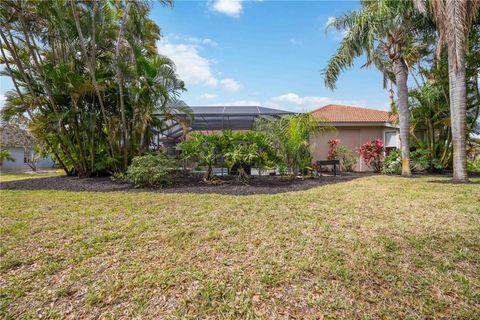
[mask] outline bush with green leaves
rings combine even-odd
[[[276,153],[269,138],[264,133],[255,131],[237,132],[228,130],[218,134],[194,133],[190,138],[182,142],[177,145],[177,150],[181,151],[182,159],[195,161],[206,169],[204,177],[204,181],[210,181],[213,177],[213,166],[224,161],[231,171],[234,166],[239,168],[236,171],[239,180],[246,180],[247,176],[245,170],[246,166],[256,165],[260,168],[269,167],[273,166],[277,159]]]
[[[312,161],[310,139],[315,134],[334,129],[325,125],[319,127],[319,120],[315,119],[310,113],[283,116],[282,118],[272,121],[264,119],[259,119],[256,124],[257,130],[264,132],[271,141],[275,150],[278,155],[278,166],[287,167],[290,174],[296,175],[311,167],[311,159]]]
[[[418,149],[410,153],[412,171],[417,171],[440,172],[444,170],[444,166],[441,161],[433,156],[429,150],[425,149]]]
[[[343,146],[340,146],[336,147],[336,153],[337,159],[339,159],[340,160],[344,170],[348,172],[352,172],[354,167],[357,162],[358,158],[354,151],[351,149],[347,147]]]
[[[227,139],[228,143],[224,143],[223,156],[230,170],[235,166],[237,166],[237,179],[241,181],[245,181],[249,178],[245,170],[247,166],[255,165],[260,168],[265,167],[272,166],[276,158],[276,154],[270,141],[264,133],[255,131],[248,131],[244,133],[238,132],[232,132],[224,135]]]
[[[9,151],[6,149],[1,149],[0,152],[0,163],[4,161],[4,160],[14,162],[15,160],[11,155]]]
[[[397,175],[401,174],[402,166],[401,156],[400,151],[399,149],[394,149],[390,151],[390,152],[384,159],[382,170],[381,172],[384,174],[397,174]]]
[[[169,186],[172,182],[171,174],[175,170],[176,166],[175,160],[160,151],[159,153],[153,154],[148,154],[141,156],[133,157],[132,164],[128,167],[127,176],[128,181],[138,186],[156,187]]]
[[[473,172],[480,173],[480,159],[475,161],[471,160],[467,160],[467,169],[469,172]]]
[[[206,169],[204,177],[204,181],[210,181],[213,177],[213,168],[215,164],[217,164],[222,155],[222,145],[225,141],[220,134],[193,133],[189,139],[181,142],[176,146],[177,150],[181,151],[181,155],[183,159],[197,162],[201,166],[205,166]]]

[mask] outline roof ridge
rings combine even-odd
[[[349,105],[341,104],[328,104],[321,107],[315,109],[311,111],[312,113],[325,108],[330,107],[343,107],[356,109],[367,110],[383,112],[387,112],[388,114],[388,111],[376,109],[368,107],[358,106]]]

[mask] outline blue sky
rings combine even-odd
[[[307,111],[331,103],[340,103],[366,106],[378,109],[386,109],[388,104],[388,93],[382,88],[382,75],[374,69],[361,69],[362,59],[357,62],[355,67],[341,75],[334,92],[324,87],[321,71],[338,46],[343,34],[333,31],[325,33],[324,28],[328,19],[359,7],[359,1],[267,1],[214,0],[210,1],[177,1],[172,9],[155,4],[150,15],[162,29],[163,38],[158,44],[159,51],[173,59],[177,66],[178,74],[185,80],[188,91],[180,97],[190,105],[215,105],[222,104],[245,105],[259,105],[297,111]],[[12,89],[10,79],[1,77],[0,100],[6,90]]]

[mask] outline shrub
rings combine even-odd
[[[400,151],[399,149],[393,149],[385,158],[383,164],[381,172],[384,174],[401,174],[402,164],[401,158]]]
[[[314,118],[310,113],[296,115],[287,115],[275,120],[259,119],[256,124],[257,130],[264,132],[272,143],[278,158],[276,162],[278,167],[287,167],[289,173],[296,176],[306,168],[310,166],[312,159],[309,141],[311,135],[333,129],[332,127],[318,125],[318,120]]]
[[[14,162],[15,160],[11,155],[9,151],[6,149],[1,149],[0,152],[0,163],[4,161],[3,160]]]
[[[335,138],[331,138],[333,139],[328,140],[329,149],[327,159],[330,160],[336,160],[337,158],[337,147],[340,142],[340,140]]]
[[[347,147],[343,146],[340,146],[336,148],[336,150],[337,158],[340,160],[344,170],[348,172],[352,172],[354,167],[357,162],[357,157],[354,152],[354,151]]]
[[[215,134],[193,133],[190,139],[181,142],[176,146],[177,150],[181,151],[182,157],[183,159],[197,161],[200,166],[205,166],[206,169],[204,177],[204,181],[210,181],[213,177],[213,167],[218,161],[222,154],[222,136]]]
[[[128,181],[138,186],[157,187],[171,185],[171,172],[176,168],[175,162],[172,158],[162,153],[157,153],[155,154],[149,154],[142,156],[133,157],[132,164],[128,167],[127,174]]]
[[[440,160],[432,156],[430,151],[426,149],[418,149],[412,152],[411,151],[410,159],[412,171],[430,171],[428,172],[443,171],[444,167]]]
[[[384,142],[380,139],[376,139],[365,143],[360,147],[358,151],[359,153],[365,161],[368,166],[372,168],[376,172],[380,172],[382,167],[383,156],[384,150]]]
[[[479,172],[480,174],[480,160],[472,161],[471,160],[467,160],[467,171],[474,172]]]

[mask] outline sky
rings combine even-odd
[[[381,73],[374,69],[361,69],[365,59],[358,59],[353,68],[341,74],[337,83],[337,89],[333,91],[324,86],[322,71],[340,43],[344,33],[332,30],[325,32],[325,26],[328,21],[360,6],[359,1],[253,1],[231,0],[176,1],[172,8],[163,6],[155,2],[150,16],[161,28],[163,38],[157,44],[160,53],[169,57],[175,62],[178,74],[186,83],[187,91],[180,96],[190,106],[217,105],[256,105],[294,111],[309,111],[330,103],[364,106],[384,110],[388,110],[388,92],[384,90]],[[5,91],[13,89],[11,81],[5,77],[0,77],[0,106],[3,102]]]

